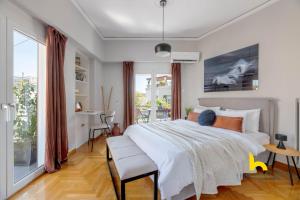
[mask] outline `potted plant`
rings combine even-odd
[[[14,93],[16,101],[16,116],[14,122],[14,159],[15,165],[29,166],[37,161],[37,91],[37,85],[33,83],[26,79],[21,79],[23,80],[18,81],[14,87]]]
[[[186,115],[185,119],[187,119],[188,116],[191,111],[192,113],[193,108],[191,107],[186,107],[185,109]]]

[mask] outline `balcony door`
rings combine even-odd
[[[44,44],[38,41],[27,31],[14,24],[14,23],[7,20],[5,28],[6,29],[4,38],[6,50],[0,54],[5,57],[5,61],[1,67],[0,95],[1,113],[0,131],[1,137],[1,150],[3,150],[2,145],[4,145],[5,153],[1,152],[5,159],[1,159],[1,179],[2,189],[7,198],[23,187],[37,176],[43,172],[44,157],[45,121],[45,76],[46,48]],[[2,180],[2,173],[5,173],[6,179]],[[6,169],[2,169],[4,165]],[[2,138],[5,139],[3,143]]]
[[[1,200],[6,198],[6,149],[7,151],[6,144],[6,109],[4,105],[3,107],[3,103],[6,102],[6,48],[6,23],[5,18],[0,16],[0,178],[0,198]]]
[[[146,123],[154,121],[163,121],[170,120],[171,114],[171,87],[172,79],[171,74],[162,74],[153,73],[149,74],[136,74],[135,77],[135,123]]]

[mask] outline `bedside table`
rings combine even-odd
[[[291,157],[298,177],[300,180],[300,176],[295,162],[294,157],[300,157],[300,152],[295,149],[287,147],[285,148],[287,149],[281,149],[277,148],[275,144],[268,144],[263,146],[270,152],[269,155],[266,165],[268,166],[271,158],[272,154],[274,154],[272,164],[272,171],[273,171],[275,160],[277,154],[281,155],[286,156],[287,161],[288,165],[288,168],[290,177],[291,185],[293,185],[293,183],[292,172],[290,168],[289,157]]]

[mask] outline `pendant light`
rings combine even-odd
[[[164,9],[167,3],[167,0],[160,0],[160,5],[163,9],[162,22],[162,40],[163,42],[159,44],[158,43],[155,47],[155,54],[160,57],[166,57],[170,56],[171,50],[171,45],[167,44],[169,43],[164,43]]]

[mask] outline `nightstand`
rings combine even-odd
[[[295,162],[294,157],[300,157],[300,152],[295,149],[287,147],[285,148],[287,149],[281,149],[277,148],[275,144],[268,144],[263,146],[270,152],[266,165],[268,166],[269,164],[269,162],[272,156],[272,154],[274,154],[272,164],[272,171],[274,166],[276,156],[277,154],[281,155],[286,156],[290,178],[291,184],[293,185],[292,171],[291,170],[289,161],[289,157],[291,157],[298,177],[300,180],[300,176]]]

